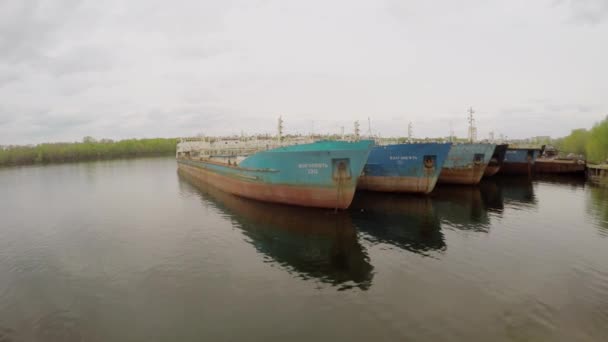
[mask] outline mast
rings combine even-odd
[[[410,121],[408,125],[408,139],[411,143],[413,136],[413,125],[411,121]]]
[[[470,143],[472,143],[476,141],[477,137],[477,129],[475,126],[475,120],[473,116],[474,112],[475,113],[472,107],[470,107],[468,112],[469,114],[468,118],[469,126],[469,139]]]
[[[453,123],[450,119],[449,124],[450,131],[449,134],[449,142],[453,142],[454,138],[454,134]]]
[[[355,121],[354,124],[354,128],[355,140],[358,141],[360,137],[360,126],[359,121]]]
[[[277,140],[279,144],[282,142],[283,126],[283,121],[282,116],[279,116],[278,123],[278,133]]]

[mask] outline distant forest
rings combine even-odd
[[[9,166],[29,165],[112,159],[157,156],[167,156],[174,155],[176,151],[177,138],[131,139],[116,141],[106,139],[96,140],[91,137],[85,137],[82,142],[66,143],[46,143],[29,146],[0,146],[0,167]],[[608,116],[602,121],[597,123],[590,129],[574,129],[569,136],[545,142],[554,145],[564,154],[572,153],[585,156],[590,163],[601,163],[608,160]],[[404,142],[409,139],[397,137],[395,143]],[[467,140],[461,139],[457,141],[465,142]]]
[[[167,139],[163,138],[147,139],[132,139],[116,141],[105,139],[98,141],[90,137],[85,137],[82,142],[68,143],[46,143],[33,146],[6,146],[0,147],[0,167],[5,166],[10,166],[42,164],[111,159],[155,156],[165,156],[174,155],[176,150],[177,139]]]

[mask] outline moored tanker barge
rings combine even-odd
[[[540,158],[535,161],[534,168],[534,172],[538,174],[560,174],[581,175],[585,175],[586,165],[586,161],[577,159],[557,158]]]
[[[284,146],[273,147],[273,141],[242,141],[233,139],[208,142],[198,142],[194,144],[190,141],[183,141],[178,144],[177,157],[179,171],[226,192],[248,198],[269,202],[311,207],[346,209],[350,205],[356,189],[357,182],[368,157],[373,142],[369,140],[351,142],[345,141],[320,141],[312,143],[296,144],[283,143]]]
[[[494,152],[496,145],[492,144],[478,144],[470,143],[468,144],[454,144],[451,149],[439,177],[439,183],[450,184],[471,185],[475,185],[479,183]]]
[[[511,175],[531,175],[534,170],[534,165],[537,159],[542,154],[543,148],[523,148],[509,147],[506,152],[504,162],[498,174]]]
[[[359,189],[375,191],[417,193],[428,194],[435,188],[438,178],[452,144],[440,143],[407,143],[382,146],[375,146],[371,151],[358,185]]]

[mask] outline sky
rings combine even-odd
[[[411,121],[415,138],[448,136],[451,128],[457,136],[467,136],[467,109],[473,106],[479,138],[487,138],[490,132],[512,138],[567,135],[572,128],[589,127],[608,115],[608,0],[463,0],[459,1],[335,0],[288,1],[284,0],[103,0],[0,0],[0,145],[80,140],[85,136],[110,139],[268,133],[276,133],[277,118],[282,115],[286,133],[328,133],[353,132],[353,122],[359,119],[363,131],[384,136],[406,136]]]

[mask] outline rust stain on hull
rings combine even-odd
[[[433,190],[437,181],[437,177],[410,177],[396,176],[392,177],[388,176],[361,176],[357,185],[358,189],[385,192],[396,192],[417,193],[428,194]]]
[[[305,187],[290,185],[259,183],[254,182],[243,179],[238,179],[200,168],[180,163],[178,163],[178,172],[183,175],[193,178],[194,180],[208,184],[226,192],[243,197],[263,201],[311,207],[338,209],[347,209],[352,201],[356,187],[350,186],[322,187]]]
[[[486,167],[485,163],[471,168],[443,168],[439,177],[439,183],[448,184],[475,185],[479,183],[484,174]]]

